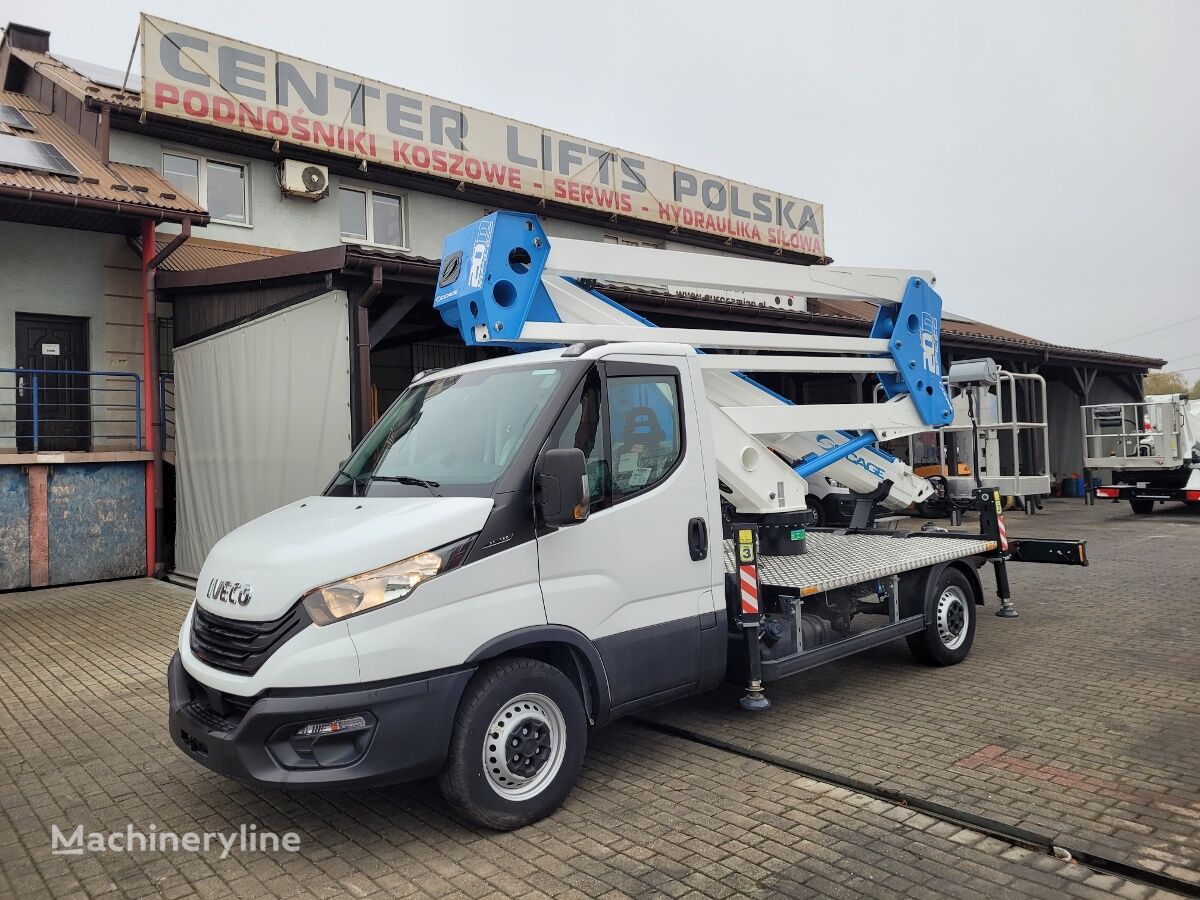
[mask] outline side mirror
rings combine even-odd
[[[576,448],[548,450],[543,456],[535,480],[537,492],[537,505],[545,524],[558,527],[580,523],[586,520],[590,511],[590,494],[585,457],[582,451]]]

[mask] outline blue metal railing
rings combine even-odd
[[[141,395],[142,378],[135,373],[104,371],[0,368],[0,449],[35,452],[140,449],[144,446]]]
[[[175,390],[173,372],[161,372],[159,376],[159,445],[164,452],[175,452]]]

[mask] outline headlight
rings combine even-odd
[[[422,583],[461,564],[474,539],[474,535],[436,549],[420,553],[395,563],[317,588],[304,596],[303,603],[315,625],[322,626],[373,609],[405,599]]]

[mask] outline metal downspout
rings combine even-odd
[[[372,267],[371,283],[358,298],[355,304],[356,369],[358,402],[358,429],[357,440],[361,440],[373,425],[370,400],[371,394],[371,370],[369,324],[369,306],[380,292],[383,285],[383,266],[378,264]]]

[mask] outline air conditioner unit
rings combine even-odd
[[[284,160],[281,165],[280,174],[281,191],[286,195],[302,197],[314,200],[318,200],[328,195],[329,172],[327,167],[296,160]]]

